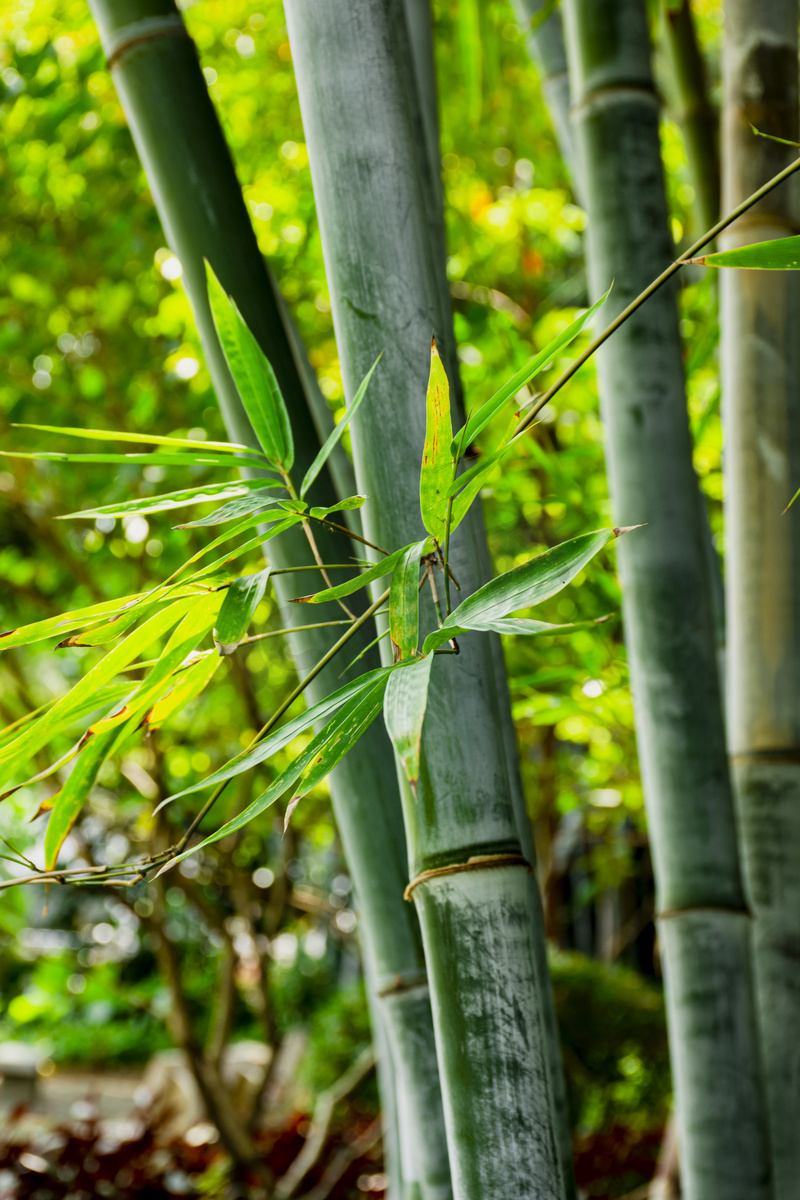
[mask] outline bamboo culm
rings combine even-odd
[[[258,446],[225,363],[208,306],[203,258],[208,259],[227,291],[231,293],[274,368],[292,417],[299,479],[320,447],[309,410],[309,375],[298,342],[285,322],[286,310],[260,254],[229,153],[193,45],[172,0],[93,0],[92,9],[169,244],[183,265],[183,282],[192,305],[209,369],[232,440]],[[383,1066],[394,1071],[401,1130],[403,1196],[409,1200],[448,1200],[450,1183],[426,974],[418,924],[412,907],[401,899],[407,875],[403,826],[390,744],[381,726],[375,724],[330,777],[335,817],[361,906],[360,930],[392,1052],[392,1063]],[[304,676],[332,644],[330,629],[289,636],[298,671]],[[271,543],[270,558],[276,567],[303,565],[312,561],[304,534],[294,531]],[[285,625],[295,625],[297,612],[288,600],[303,592],[302,574],[289,573],[277,579]],[[325,561],[339,561],[349,552],[343,538],[320,532],[316,538]],[[340,684],[340,664],[331,664],[309,690],[312,703]],[[318,478],[312,503],[327,505],[337,499],[326,472]],[[413,1060],[402,1052],[411,1040],[418,1050]],[[368,654],[356,671],[376,665]]]
[[[800,1046],[794,1032],[800,1025],[800,713],[800,522],[795,510],[781,516],[800,479],[800,278],[793,272],[723,271],[721,275],[721,356],[726,479],[726,520],[729,690],[727,710],[732,769],[739,807],[745,872],[754,919],[756,981],[773,1161],[775,1200],[794,1200],[800,1176]],[[734,205],[787,163],[796,151],[755,135],[750,127],[795,142],[798,138],[798,8],[796,0],[726,0],[723,63],[723,184],[725,205]],[[773,193],[720,236],[721,250],[798,233],[798,192],[794,184]]]
[[[417,796],[405,788],[405,814],[411,873],[464,863],[474,855],[497,857],[497,867],[429,877],[411,893],[420,913],[429,971],[454,1191],[459,1200],[556,1200],[564,1195],[548,1064],[536,941],[541,935],[532,903],[532,879],[522,860],[509,755],[510,715],[488,638],[474,637],[463,644],[459,657],[434,660]],[[286,8],[346,390],[352,396],[366,362],[385,350],[368,403],[354,421],[353,440],[357,477],[374,502],[364,516],[368,537],[390,547],[418,539],[421,532],[418,489],[431,329],[442,346],[452,345],[452,329],[444,326],[419,151],[421,120],[407,68],[411,53],[404,9],[399,0],[290,0]],[[485,537],[478,515],[463,522],[453,543],[453,569],[466,593],[482,581],[476,571],[485,560]]]
[[[620,544],[619,561],[639,751],[655,868],[684,1189],[687,1200],[767,1200],[771,1193],[765,1108],[759,1058],[749,916],[743,892],[715,653],[712,608],[697,480],[694,472],[682,369],[682,353],[674,284],[668,283],[623,325],[599,353],[599,384],[615,519],[622,525],[647,523]],[[668,226],[645,0],[566,0],[564,6],[575,121],[588,199],[588,259],[591,289],[596,297],[615,279],[610,305],[618,312],[675,257]]]

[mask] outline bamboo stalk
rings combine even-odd
[[[781,516],[800,476],[800,349],[796,335],[800,318],[800,279],[792,272],[731,271],[720,278],[726,489],[727,598],[729,618],[729,743],[740,814],[745,872],[754,914],[756,980],[777,1200],[795,1197],[800,1176],[800,1048],[791,1032],[800,1024],[800,716],[800,525],[794,512]],[[749,125],[786,140],[798,140],[798,4],[781,0],[726,0],[723,63],[724,105],[723,144],[725,204],[735,204],[790,160],[795,151],[755,135]],[[797,188],[783,188],[770,195],[719,239],[725,249],[798,232]]]
[[[770,1174],[751,963],[749,917],[742,887],[715,654],[711,598],[704,553],[702,520],[685,403],[681,344],[674,287],[667,283],[607,341],[599,355],[599,383],[615,517],[621,524],[648,523],[619,545],[619,561],[640,757],[654,858],[685,1195],[692,1200],[769,1200]],[[575,116],[588,199],[588,259],[592,293],[598,295],[615,279],[610,305],[618,312],[669,264],[672,257],[659,144],[657,99],[653,88],[645,0],[566,0],[564,7]]]
[[[207,361],[231,438],[246,445],[257,445],[224,361],[207,302],[203,257],[209,260],[222,284],[231,293],[272,364],[291,412],[299,479],[320,447],[309,414],[309,399],[292,334],[283,321],[285,310],[258,249],[227,146],[211,102],[194,47],[172,0],[92,0],[92,8],[120,95],[170,245],[182,263],[184,285],[191,301]],[[362,938],[381,999],[388,1037],[394,1045],[415,1036],[421,1049],[413,1063],[395,1063],[399,1111],[413,1126],[404,1133],[403,1183],[426,1200],[446,1200],[450,1192],[427,983],[418,923],[401,896],[407,877],[404,836],[389,742],[378,724],[367,733],[330,778],[335,817],[360,902]],[[290,634],[290,645],[300,676],[306,676],[335,640],[328,628]],[[313,560],[303,532],[295,531],[271,543],[271,559],[280,568],[309,565]],[[285,625],[294,626],[297,613],[288,601],[303,591],[302,574],[285,573],[277,583]],[[325,561],[335,562],[347,554],[348,544],[342,536],[317,528],[314,533]],[[340,685],[338,664],[331,664],[309,689],[312,703]],[[328,505],[337,497],[325,472],[315,484],[313,503]],[[415,995],[415,1006],[391,999],[398,990]]]
[[[670,106],[681,129],[690,173],[695,193],[693,208],[698,232],[711,228],[718,220],[720,209],[720,166],[718,142],[718,119],[708,93],[705,65],[697,36],[690,0],[662,0],[662,44],[668,69]]]
[[[462,646],[460,655],[434,662],[417,797],[405,788],[405,812],[411,874],[434,870],[411,893],[420,913],[430,977],[454,1189],[459,1200],[553,1200],[564,1195],[546,1050],[530,874],[523,864],[508,754],[510,717],[488,638],[474,637]],[[355,418],[353,436],[357,476],[374,501],[365,514],[367,535],[391,547],[415,540],[421,533],[418,484],[425,420],[425,396],[431,328],[442,346],[452,343],[452,330],[443,322],[419,151],[417,97],[407,78],[411,53],[401,0],[290,0],[286,8],[346,390],[352,396],[364,361],[386,350],[369,401]],[[453,569],[466,592],[475,588],[487,550],[478,516],[462,524],[451,546]],[[437,868],[463,864],[474,855],[490,856],[492,868],[443,874]]]

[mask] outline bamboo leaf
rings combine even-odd
[[[67,630],[90,625],[103,618],[123,611],[127,604],[141,600],[146,593],[115,600],[106,601],[8,631],[0,634],[0,650],[22,646],[63,634]]]
[[[130,693],[133,685],[128,681],[104,685],[87,698],[84,706],[78,709],[70,719],[70,724],[101,709],[106,705],[116,703],[121,697]],[[23,729],[30,726],[57,702],[57,698],[27,714],[0,731],[0,746],[6,745],[16,738]]]
[[[288,412],[273,369],[232,299],[228,297],[206,260],[208,293],[214,322],[227,363],[247,414],[267,458],[288,473],[294,460],[294,446]]]
[[[567,541],[520,565],[489,582],[461,603],[446,619],[441,630],[428,637],[422,651],[427,654],[436,642],[436,635],[449,630],[451,638],[456,628],[492,628],[489,623],[506,617],[515,611],[541,603],[561,591],[605,545],[626,530],[614,529],[602,529]]]
[[[718,252],[687,260],[694,264],[722,268],[756,269],[763,270],[791,270],[800,269],[800,236],[789,236],[741,247],[727,251]]]
[[[268,490],[259,489],[239,499],[232,500],[208,515],[193,521],[184,523],[174,527],[180,529],[208,527],[226,523],[232,520],[257,512],[264,514],[277,509],[275,499]]]
[[[454,456],[458,453],[459,445],[468,446],[503,407],[508,401],[512,400],[525,385],[545,368],[556,354],[570,344],[603,305],[609,296],[611,288],[590,308],[574,321],[535,356],[468,419],[465,430],[460,431],[452,443],[451,451]]]
[[[591,628],[608,620],[609,614],[596,619],[564,624],[551,624],[525,618],[497,618],[455,627],[444,626],[440,629],[432,631],[425,641],[422,652],[429,656],[432,652],[452,640],[470,632],[481,632],[492,631],[507,635],[542,636],[552,636],[571,633],[583,629]]]
[[[339,511],[347,511],[361,508],[368,498],[363,495],[356,495],[340,501],[333,505],[326,507],[312,507],[309,511],[310,516],[317,519],[323,519],[330,514]]]
[[[55,797],[51,798],[52,808],[44,839],[45,862],[46,871],[55,869],[61,847],[77,818],[115,737],[115,730],[102,735],[91,737],[81,752],[75,765],[64,786]]]
[[[392,641],[400,660],[412,657],[416,653],[418,641],[419,613],[419,583],[420,561],[428,539],[410,546],[399,560],[392,574],[390,594],[390,628]]]
[[[56,427],[23,423],[14,423],[11,428],[25,428],[38,431],[95,440],[115,441],[151,445],[161,445],[173,448],[189,448],[196,451],[201,447],[206,451],[214,451],[224,454],[257,454],[251,447],[232,443],[205,441],[201,443],[195,440],[175,438],[150,434],[139,434],[120,431],[113,431],[72,427]]]
[[[418,783],[422,728],[427,704],[430,676],[434,655],[430,654],[425,657],[414,661],[407,669],[394,673],[389,680],[386,688],[384,717],[387,730],[415,795]]]
[[[281,487],[284,485],[262,479],[250,479],[221,484],[209,484],[121,503],[108,505],[67,514],[57,519],[94,518],[101,516],[120,517],[132,514],[153,513],[175,509],[198,503],[206,503],[246,496],[255,488]]]
[[[235,579],[227,590],[221,606],[214,631],[214,642],[221,657],[232,654],[245,636],[254,614],[265,592],[270,573],[269,567],[257,573]]]
[[[384,352],[380,353],[360,385],[352,402],[347,409],[346,414],[330,434],[305,475],[299,493],[302,498],[311,486],[352,419],[355,415],[366,393],[371,378]]]
[[[72,463],[111,464],[153,466],[177,466],[181,467],[202,466],[221,467],[228,468],[239,463],[252,464],[264,469],[265,463],[254,455],[248,456],[238,453],[235,459],[221,454],[213,455],[207,452],[163,454],[157,452],[145,454],[73,454],[53,451],[31,452],[22,452],[0,451],[0,456],[10,458]]]
[[[431,363],[426,399],[426,432],[420,480],[420,504],[423,523],[427,531],[440,543],[445,540],[448,493],[453,477],[454,465],[450,447],[452,439],[452,429],[450,408],[449,385],[444,367],[436,346],[435,338],[431,340]]]
[[[204,596],[195,603],[172,634],[154,666],[121,710],[95,724],[90,731],[96,734],[104,733],[107,729],[116,728],[138,716],[162,695],[173,674],[185,661],[211,629],[217,617],[222,601],[220,592]]]
[[[143,724],[149,731],[159,728],[201,693],[208,684],[219,666],[221,660],[218,654],[209,652],[187,669],[169,693],[156,702],[144,718]]]
[[[313,726],[328,721],[342,706],[391,672],[393,667],[382,667],[367,673],[333,693],[317,704],[298,715],[254,746],[242,752],[209,776],[163,801],[162,805],[227,781],[267,760]]]
[[[384,677],[358,689],[340,706],[336,714],[312,740],[306,750],[284,769],[267,789],[240,813],[196,846],[175,857],[163,870],[203,848],[235,832],[265,811],[308,773],[307,778],[314,782],[304,788],[306,792],[328,774],[375,718],[382,706],[388,668],[383,671]],[[330,742],[330,753],[324,751]],[[370,672],[373,677],[382,672]],[[296,794],[293,799],[297,801],[301,796]],[[207,779],[202,786],[209,784]]]
[[[50,742],[59,731],[68,726],[90,698],[97,693],[98,688],[107,683],[125,666],[181,619],[195,602],[196,596],[176,601],[167,608],[151,617],[107,654],[64,696],[60,698],[44,716],[12,742],[0,750],[0,767],[4,776]]]
[[[355,592],[374,581],[390,573],[408,548],[404,546],[386,557],[360,575],[343,583],[308,596],[296,598],[293,602],[298,603],[321,603],[331,600],[335,600]]]
[[[385,680],[380,680],[371,688],[365,691],[342,708],[330,727],[326,737],[324,730],[311,746],[316,745],[313,756],[309,756],[311,747],[304,757],[308,760],[286,810],[284,822],[284,832],[288,827],[289,821],[299,801],[323,781],[352,748],[382,710],[387,685]]]

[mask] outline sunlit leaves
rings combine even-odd
[[[755,269],[762,270],[793,270],[800,269],[800,236],[795,235],[710,254],[689,260],[696,264],[721,268]]]
[[[104,734],[91,737],[81,751],[75,765],[63,787],[54,799],[45,835],[45,868],[51,871],[56,865],[60,849],[82,808],[89,790],[95,782],[99,770],[114,741],[116,731],[112,729]]]
[[[289,472],[294,462],[294,445],[288,413],[274,370],[246,324],[234,301],[228,297],[210,266],[206,263],[208,293],[215,325],[226,360],[246,412],[267,458],[283,470]]]
[[[449,386],[446,373],[434,339],[432,339],[430,371],[426,397],[426,431],[420,479],[420,504],[423,523],[427,531],[441,544],[445,539],[448,492],[454,473],[453,459],[450,446],[452,439]]]

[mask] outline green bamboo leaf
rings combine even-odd
[[[339,511],[347,511],[357,509],[363,506],[367,499],[365,495],[355,495],[357,496],[348,497],[328,507],[312,507],[309,511],[310,516],[317,519],[323,519],[330,514]]]
[[[193,605],[168,640],[156,663],[121,710],[95,724],[90,731],[96,734],[104,733],[108,729],[115,728],[139,716],[159,699],[169,684],[174,673],[186,660],[212,628],[220,610],[223,598],[221,593],[213,593],[204,596]]]
[[[378,356],[360,385],[352,402],[347,409],[346,414],[330,434],[305,475],[299,493],[301,497],[306,494],[354,416],[366,394],[369,383],[383,353],[383,350]]]
[[[310,755],[311,746],[304,757],[307,761],[285,813],[284,832],[288,827],[289,821],[299,801],[323,781],[352,748],[381,712],[387,685],[385,680],[381,680],[341,709],[329,728],[327,737],[324,732],[311,744],[316,746],[314,753]]]
[[[221,606],[214,631],[214,641],[220,656],[226,656],[232,654],[245,636],[257,608],[265,592],[271,569],[268,567],[258,573],[235,579],[227,590]]]
[[[183,673],[176,684],[168,694],[157,701],[144,718],[143,725],[148,730],[154,730],[161,727],[185,707],[188,703],[199,695],[209,683],[221,662],[220,655],[208,651]]]
[[[162,870],[163,871],[187,857],[240,829],[262,813],[302,780],[304,775],[313,780],[312,786],[330,772],[378,714],[382,706],[386,682],[384,677],[358,689],[338,709],[335,715],[313,739],[305,751],[284,769],[267,789],[240,813],[196,846],[171,860]],[[329,754],[324,753],[330,742],[331,748]],[[302,797],[294,795],[294,802]],[[373,677],[381,672],[370,672]],[[210,780],[205,780],[202,786],[206,786]],[[391,669],[384,669],[384,676]],[[320,776],[323,766],[327,767]]]
[[[274,496],[271,496],[269,490],[259,488],[247,496],[233,500],[217,509],[208,515],[193,521],[180,524],[174,528],[180,529],[208,527],[226,523],[232,520],[239,519],[256,511],[265,514],[278,509]]]
[[[723,268],[755,269],[764,270],[791,270],[800,269],[800,236],[788,236],[781,238],[762,242],[726,251],[718,252],[691,259],[686,261],[695,264]]]
[[[44,432],[95,440],[116,441],[139,444],[161,445],[173,448],[189,448],[196,451],[201,447],[205,451],[214,451],[224,454],[242,454],[253,455],[257,453],[251,447],[232,443],[203,441],[202,443],[195,440],[175,438],[165,436],[73,427],[56,427],[23,423],[14,423],[11,428],[23,428]]]
[[[434,655],[430,654],[425,657],[414,661],[407,669],[394,673],[389,680],[386,688],[384,717],[387,730],[415,795],[418,783],[422,728],[427,704],[430,676]]]
[[[392,572],[395,566],[408,547],[402,547],[365,571],[361,574],[343,583],[311,595],[297,598],[291,601],[297,603],[321,603],[331,600],[335,600],[355,592],[376,580]]]
[[[294,461],[294,445],[288,412],[273,369],[232,299],[228,297],[210,266],[206,260],[208,294],[215,325],[228,366],[252,426],[268,459],[288,473]]]
[[[602,529],[567,541],[495,578],[461,603],[446,619],[440,633],[458,628],[484,628],[491,627],[488,623],[504,618],[515,611],[541,603],[561,591],[606,544],[628,530],[616,529]],[[423,652],[428,653],[436,640],[436,636],[426,639]]]
[[[435,338],[432,338],[430,371],[426,399],[426,432],[420,480],[420,504],[423,523],[427,531],[441,544],[445,540],[448,493],[454,475],[454,463],[450,448],[452,436],[449,389],[447,376],[436,346]]]
[[[78,609],[0,634],[0,650],[22,646],[46,639],[52,636],[60,636],[68,630],[94,624],[106,617],[122,612],[126,605],[140,600],[147,594],[141,593],[136,595],[108,601]]]
[[[139,454],[74,454],[50,451],[34,452],[22,452],[0,451],[0,457],[58,462],[92,464],[112,464],[173,467],[209,466],[229,468],[236,464],[255,465],[263,469],[265,464],[262,460],[252,455],[237,454],[235,459],[221,454],[213,455],[207,452],[164,454],[159,453]]]
[[[465,448],[472,442],[508,401],[512,400],[525,385],[545,368],[556,354],[570,344],[604,304],[610,294],[611,288],[590,308],[574,321],[535,356],[468,419],[465,430],[460,431],[452,443],[451,452],[455,457],[461,445]]]
[[[255,488],[283,487],[276,482],[266,481],[262,479],[239,480],[224,484],[209,484],[121,503],[108,505],[66,514],[59,518],[64,520],[78,518],[93,519],[100,516],[119,517],[134,514],[153,513],[175,509],[198,503],[206,503],[246,496]]]
[[[64,786],[52,800],[52,810],[44,838],[45,870],[54,870],[63,843],[75,822],[95,781],[100,768],[110,750],[116,732],[112,730],[103,735],[92,736],[82,750],[75,765]]]
[[[0,750],[0,767],[5,778],[18,765],[28,760],[30,756],[49,743],[58,732],[69,725],[88,700],[97,693],[98,688],[110,681],[121,669],[140,655],[141,651],[154,642],[181,619],[196,601],[196,596],[176,601],[167,608],[151,617],[107,654],[64,696],[60,698],[44,716],[12,742]]]
[[[86,699],[85,705],[79,708],[70,719],[70,723],[76,723],[84,717],[98,711],[106,705],[116,703],[120,698],[129,694],[133,685],[128,681],[104,685]],[[0,731],[0,747],[8,744],[26,728],[30,726],[40,717],[57,703],[58,697],[54,699],[20,718]]]
[[[288,722],[254,746],[242,752],[209,776],[166,799],[159,807],[196,792],[225,782],[249,770],[267,760],[313,726],[326,722],[349,701],[383,678],[388,678],[394,667],[382,667],[367,673],[341,688]]]
[[[493,631],[504,635],[545,636],[552,636],[571,633],[580,630],[591,628],[608,620],[609,614],[596,619],[564,624],[551,624],[525,618],[497,618],[455,627],[444,626],[427,636],[422,651],[427,655],[453,639],[460,637],[470,632],[480,632]]]
[[[190,578],[198,579],[216,571],[220,568],[228,565],[251,550],[258,547],[304,520],[301,515],[292,514],[269,530],[260,532],[255,536],[219,558],[206,565]],[[248,524],[261,523],[263,517],[257,517]],[[195,561],[205,550],[189,561]],[[215,543],[205,549],[210,549],[218,543]]]
[[[392,574],[390,594],[390,628],[392,641],[400,660],[412,657],[417,651],[419,623],[419,585],[420,561],[428,539],[410,546],[399,560]]]

